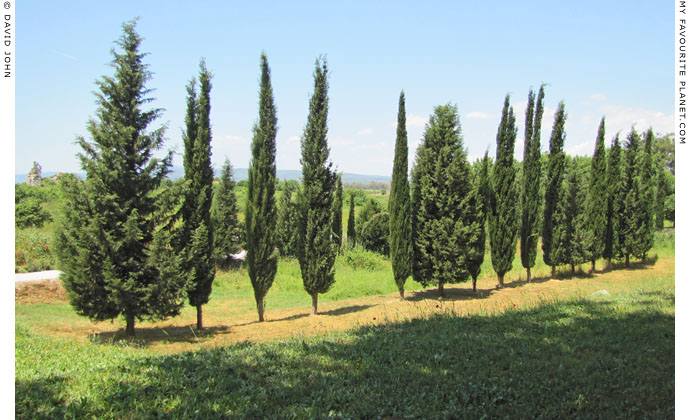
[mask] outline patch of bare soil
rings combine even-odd
[[[68,302],[68,297],[66,292],[58,279],[35,282],[29,282],[15,283],[15,304],[52,303],[64,303]]]

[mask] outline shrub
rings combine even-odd
[[[353,269],[373,270],[384,269],[385,261],[380,256],[373,252],[367,250],[360,246],[353,247],[345,247],[343,254],[338,256],[339,262]]]
[[[54,256],[51,251],[51,233],[32,228],[27,229],[16,230],[15,237],[15,273],[21,273],[48,270],[56,268],[56,261]]]

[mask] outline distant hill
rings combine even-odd
[[[349,173],[343,173],[342,180],[343,182],[367,184],[371,182],[390,182],[391,176],[375,175],[365,175]],[[297,170],[277,170],[277,177],[280,181],[287,180],[294,180],[299,181],[301,177],[301,171]],[[235,181],[247,180],[248,176],[248,168],[233,168]],[[184,176],[184,171],[183,167],[172,167],[168,178],[175,180]],[[28,173],[15,175],[15,184],[25,183]],[[56,174],[59,172],[44,172],[41,177],[46,178]],[[215,169],[215,176],[220,176],[220,168]],[[85,173],[76,173],[81,178],[85,178]]]

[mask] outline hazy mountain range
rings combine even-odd
[[[391,176],[373,175],[365,175],[349,173],[343,173],[342,178],[343,182],[367,184],[371,182],[390,182]],[[277,170],[277,178],[280,180],[299,180],[301,176],[301,171],[297,170]],[[235,181],[247,180],[248,168],[233,168]],[[175,180],[184,176],[184,169],[181,167],[172,167],[171,173],[167,176],[171,179]],[[15,183],[25,183],[28,173],[22,174],[15,174]],[[41,177],[46,178],[57,174],[57,172],[43,172]],[[220,174],[220,168],[215,168],[215,175],[217,178]],[[84,173],[77,173],[76,175],[82,178],[86,178]]]

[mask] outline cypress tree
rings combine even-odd
[[[270,71],[265,53],[261,53],[261,78],[259,104],[259,120],[254,126],[251,148],[252,154],[248,172],[248,195],[246,215],[247,251],[247,260],[248,270],[254,293],[260,323],[264,321],[265,297],[273,283],[277,271],[278,253],[275,234],[277,212],[275,202],[276,168],[275,158],[276,150],[277,119],[270,77]]]
[[[622,203],[622,190],[621,163],[621,148],[619,138],[619,134],[616,134],[608,155],[606,175],[606,229],[604,239],[604,248],[602,256],[607,259],[609,268],[612,266],[612,259],[617,258],[620,254],[619,229],[620,210]]]
[[[622,191],[622,205],[620,210],[619,227],[619,237],[621,252],[625,259],[625,264],[628,268],[630,256],[637,256],[643,245],[644,228],[641,187],[640,182],[640,170],[641,158],[640,154],[641,140],[639,135],[633,127],[624,145]]]
[[[539,90],[536,106],[536,112],[534,112],[534,94],[532,90],[529,91],[525,126],[526,126],[524,151],[523,156],[522,213],[520,237],[521,262],[527,273],[527,282],[531,282],[531,268],[536,264],[537,246],[539,238],[539,220],[541,209],[541,198],[540,194],[541,178],[541,155],[540,136],[543,111],[544,85],[542,84]]]
[[[669,170],[665,169],[659,155],[657,155],[657,184],[655,202],[655,226],[657,230],[664,230],[664,221],[666,218],[666,207],[665,205],[667,197],[675,192],[673,188],[674,183],[673,176]]]
[[[410,210],[410,193],[408,179],[408,152],[406,122],[405,101],[404,92],[401,92],[399,99],[398,120],[391,188],[389,203],[390,225],[390,253],[395,283],[398,287],[401,299],[404,299],[404,283],[411,273],[412,248],[411,239]]]
[[[333,239],[339,249],[342,242],[342,216],[343,196],[342,173],[337,175],[336,189],[333,202]]]
[[[487,150],[482,160],[479,169],[479,173],[475,175],[474,186],[470,203],[470,207],[476,210],[469,215],[474,219],[472,222],[476,223],[477,227],[469,242],[469,252],[467,257],[468,265],[468,271],[472,277],[473,291],[477,291],[476,286],[477,280],[480,273],[485,254],[486,234],[486,221],[489,208],[490,198],[489,159]]]
[[[644,149],[642,157],[642,162],[640,184],[641,191],[640,196],[640,208],[641,226],[642,234],[640,248],[637,252],[636,257],[640,258],[644,261],[648,252],[653,246],[655,226],[654,225],[654,206],[656,195],[655,189],[656,185],[656,168],[653,149],[654,137],[653,130],[650,128],[644,136]]]
[[[458,113],[456,106],[448,104],[436,107],[425,130],[422,143],[418,148],[412,173],[413,177],[412,215],[413,219],[413,275],[415,280],[426,286],[436,284],[442,297],[444,283],[456,283],[466,280],[469,276],[467,257],[471,238],[478,226],[469,222],[471,212],[475,210],[468,205],[471,191],[470,173],[462,138]]]
[[[582,186],[582,177],[576,160],[572,159],[567,165],[567,176],[557,216],[560,221],[553,244],[553,255],[557,264],[569,264],[571,268],[571,275],[575,275],[575,266],[584,262],[590,257],[588,247],[591,242],[591,235],[586,222],[585,203],[585,190]]]
[[[106,320],[124,316],[126,323],[126,336],[134,336],[135,320],[158,320],[177,315],[184,304],[186,288],[185,277],[178,274],[180,261],[170,247],[172,233],[164,227],[168,219],[167,209],[158,210],[161,182],[169,171],[172,155],[170,151],[160,160],[151,156],[163,146],[165,126],[148,131],[149,126],[162,114],[160,109],[143,110],[141,106],[152,101],[145,85],[151,78],[151,73],[143,62],[144,54],[139,52],[141,38],[135,30],[135,20],[122,25],[123,35],[116,43],[123,52],[112,49],[114,76],[105,76],[98,82],[96,119],[90,119],[87,126],[93,141],[78,137],[78,143],[82,150],[79,156],[82,169],[86,172],[86,181],[82,182],[73,177],[66,177],[60,186],[65,199],[61,219],[56,232],[55,243],[62,283],[76,312],[93,320]]]
[[[236,184],[234,180],[232,167],[227,157],[221,169],[221,174],[217,191],[215,192],[211,213],[211,217],[214,235],[214,259],[216,263],[220,268],[225,269],[229,268],[230,262],[228,255],[237,253],[242,246],[244,239],[244,230],[238,218],[238,205],[235,190]]]
[[[292,193],[294,189],[290,183],[286,183],[282,194],[280,198],[280,203],[278,207],[278,217],[276,229],[276,238],[280,254],[284,256],[296,257],[298,248],[298,228],[299,222],[298,211],[296,202],[292,198]]]
[[[373,218],[377,214],[384,212],[383,207],[373,198],[369,197],[365,202],[357,218],[355,227],[356,231],[356,235],[358,239],[358,243],[366,248],[366,243],[363,236],[363,229],[367,222]]]
[[[588,228],[591,233],[591,241],[588,245],[588,253],[591,259],[591,272],[595,271],[597,259],[602,257],[604,253],[605,241],[607,224],[606,216],[607,208],[607,170],[605,140],[605,118],[602,117],[600,124],[596,141],[594,153],[591,161],[590,178],[587,199],[587,224]]]
[[[298,197],[300,213],[299,234],[299,261],[305,290],[312,298],[312,314],[318,314],[318,294],[327,292],[335,280],[334,264],[337,253],[337,248],[331,238],[333,212],[332,206],[336,177],[332,168],[332,163],[328,162],[329,152],[327,141],[328,88],[326,60],[317,59],[314,74],[314,91],[310,99],[309,112],[301,143],[302,189]]]
[[[502,116],[497,135],[497,142],[496,161],[493,167],[491,179],[490,207],[488,219],[491,248],[492,265],[497,274],[500,288],[504,286],[504,274],[512,269],[512,262],[514,258],[518,231],[518,223],[517,204],[518,196],[516,178],[516,172],[513,162],[514,147],[517,134],[517,128],[513,109],[509,104],[510,96],[506,95],[502,112]]]
[[[347,228],[347,233],[348,243],[350,247],[355,247],[357,240],[356,236],[356,232],[355,225],[356,227],[355,215],[354,194],[350,194],[350,204],[348,217]]]
[[[200,63],[199,85],[200,91],[194,108],[196,115],[192,126],[187,125],[187,129],[196,128],[196,133],[188,131],[184,135],[185,147],[192,150],[185,150],[184,158],[192,160],[185,162],[185,179],[187,186],[182,210],[183,220],[183,240],[178,243],[178,249],[182,251],[184,260],[183,271],[188,278],[189,286],[188,295],[190,305],[197,308],[197,329],[203,329],[203,319],[202,306],[208,302],[212,289],[212,283],[215,276],[215,267],[213,255],[213,233],[211,225],[211,207],[213,195],[213,170],[211,166],[211,150],[210,105],[211,75],[202,59]],[[193,101],[188,97],[188,104]],[[188,115],[193,111],[187,110]]]
[[[555,221],[554,214],[561,195],[565,160],[565,155],[563,151],[564,140],[565,138],[564,127],[567,116],[565,112],[564,102],[560,102],[556,113],[549,146],[549,154],[546,178],[546,183],[542,231],[542,243],[543,257],[545,264],[551,266],[552,270],[552,276],[555,275],[555,266],[559,263],[552,257],[552,242],[555,229],[559,229],[558,225]]]

